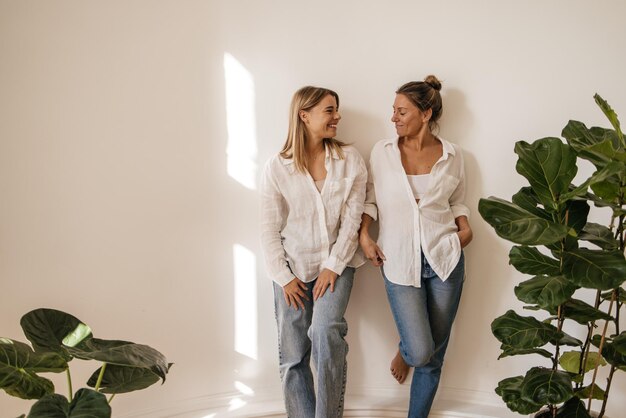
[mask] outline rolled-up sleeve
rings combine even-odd
[[[363,213],[366,190],[367,176],[367,170],[364,162],[361,156],[357,153],[355,153],[357,172],[347,199],[341,210],[340,221],[340,226],[336,241],[332,248],[328,258],[323,264],[322,268],[327,268],[340,275],[353,257],[358,245],[357,235]]]
[[[377,220],[378,210],[376,203],[376,197],[371,167],[371,159],[370,161],[370,165],[367,176],[365,201],[364,208],[364,213],[370,216],[373,220]]]
[[[469,208],[464,203],[466,191],[466,184],[464,162],[461,150],[457,148],[454,158],[459,160],[460,167],[458,172],[459,178],[459,182],[456,188],[450,196],[449,202],[450,204],[451,210],[455,219],[461,216],[466,216],[469,220],[470,213]]]
[[[272,159],[265,166],[261,183],[261,241],[264,258],[267,271],[271,278],[277,283],[282,286],[286,285],[295,277],[289,268],[282,243],[281,232],[285,222],[287,214],[286,203],[280,191],[276,180],[272,172]]]

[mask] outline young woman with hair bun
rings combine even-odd
[[[397,139],[378,141],[371,152],[366,202],[359,237],[361,247],[366,257],[381,269],[391,309],[400,336],[399,349],[391,363],[391,373],[399,383],[403,383],[413,367],[408,417],[413,418],[427,418],[439,383],[441,371],[452,325],[459,305],[465,274],[463,249],[472,239],[472,231],[468,222],[469,210],[464,204],[466,182],[462,152],[459,146],[451,143],[436,135],[439,120],[442,114],[441,83],[435,76],[430,75],[423,81],[405,83],[397,90],[391,120],[396,125]],[[369,236],[369,227],[375,219],[379,224],[379,235],[377,243]]]

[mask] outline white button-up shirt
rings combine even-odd
[[[385,275],[392,283],[421,287],[421,251],[434,271],[443,280],[447,279],[459,261],[461,253],[460,241],[457,234],[456,218],[464,215],[469,217],[469,209],[463,204],[465,193],[464,163],[460,147],[438,137],[443,146],[442,156],[431,169],[431,178],[429,186],[424,195],[417,204],[402,164],[398,139],[378,141],[372,150],[370,160],[370,177],[368,182],[365,212],[375,220],[379,219],[379,233],[378,244],[386,258],[383,266]]]
[[[363,159],[354,147],[346,145],[343,149],[345,158],[341,159],[327,148],[325,159],[327,174],[322,190],[318,191],[311,175],[298,172],[292,159],[285,159],[276,154],[266,164],[261,185],[261,240],[267,272],[273,280],[283,287],[296,277],[304,282],[315,280],[323,269],[327,268],[338,274],[342,273],[346,266],[358,267],[351,262],[357,247],[357,237],[363,211],[367,178],[367,170]]]

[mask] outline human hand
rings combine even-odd
[[[374,266],[378,267],[382,266],[385,260],[386,260],[385,256],[380,248],[372,238],[367,234],[361,234],[359,237],[359,242],[364,253],[367,259],[371,261]]]
[[[466,229],[459,230],[457,233],[461,246],[462,250],[464,248],[472,241],[473,237],[473,233],[471,229],[472,228],[467,227]]]
[[[336,273],[328,269],[324,269],[319,275],[313,288],[313,296],[314,300],[316,300],[323,296],[327,289],[330,288],[330,292],[334,292],[334,286],[338,276]]]
[[[308,296],[305,293],[308,289],[306,284],[296,277],[287,284],[283,288],[284,297],[286,302],[289,307],[294,307],[297,311],[300,306],[303,310],[305,309],[303,299],[309,300]]]

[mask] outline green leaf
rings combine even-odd
[[[585,406],[581,400],[577,396],[573,396],[558,409],[556,414],[557,418],[592,418],[587,411]]]
[[[533,214],[512,203],[506,201],[495,197],[489,197],[488,199],[480,198],[479,205],[479,211],[481,215],[495,230],[500,237],[518,244],[527,245],[545,245],[558,241],[567,235],[568,231],[567,227],[550,221]]]
[[[35,374],[42,372],[61,372],[67,370],[67,363],[64,358],[55,353],[35,353],[27,344],[5,338],[0,338],[0,388],[4,389],[10,395],[25,399],[37,399],[55,390],[51,381]]]
[[[572,284],[563,276],[536,276],[517,285],[514,290],[518,299],[526,303],[536,304],[545,309],[549,307],[556,307],[569,299],[578,288]]]
[[[519,349],[528,349],[540,347],[551,341],[562,337],[563,333],[558,331],[554,326],[539,321],[532,317],[523,317],[517,314],[513,310],[509,310],[503,315],[495,319],[491,325],[492,332],[497,339],[502,343],[508,346]]]
[[[526,274],[537,275],[542,274],[552,276],[556,276],[560,274],[560,270],[559,261],[543,254],[536,247],[520,246],[514,246],[511,250],[509,254],[510,263],[519,271]]]
[[[580,157],[589,161],[600,169],[610,162],[622,158],[619,154],[620,141],[615,131],[597,127],[589,129],[582,122],[570,120],[562,132],[562,136],[566,139],[569,145],[577,152]]]
[[[509,346],[503,344],[501,346],[502,352],[498,359],[500,359],[511,356],[531,354],[537,354],[547,358],[552,358],[552,354],[546,350],[537,348],[531,349],[519,349]]]
[[[619,190],[619,178],[618,174],[626,172],[626,166],[623,162],[612,161],[607,163],[604,167],[598,170],[581,185],[565,194],[561,198],[565,200],[586,195],[589,186],[600,197],[610,200],[618,196]]]
[[[78,358],[87,360],[91,359],[115,365],[137,367],[149,369],[164,381],[169,368],[167,361],[164,355],[152,348],[146,345],[136,344],[131,342],[115,340],[105,340],[93,338],[84,341],[75,347],[66,349],[73,355]]]
[[[616,350],[616,348],[614,344],[607,340],[605,340],[601,354],[606,361],[611,365],[616,367],[623,371],[626,371],[626,355],[622,354]],[[592,339],[592,344],[599,348],[601,337],[600,335],[595,335]]]
[[[521,399],[521,384],[524,378],[523,376],[517,376],[502,380],[498,383],[498,387],[494,390],[503,400],[511,411],[517,412],[521,414],[530,414],[536,412],[541,408],[542,404],[537,404]]]
[[[626,355],[626,331],[624,331],[614,338],[613,339],[613,346],[617,353],[624,355]]]
[[[575,395],[581,399],[588,399],[590,398],[600,400],[604,400],[606,396],[606,392],[595,383],[585,387],[577,391]],[[593,392],[592,390],[593,387]]]
[[[23,316],[20,323],[25,334],[28,339],[32,344],[35,351],[54,351],[65,357],[68,362],[71,358],[62,342],[66,339],[73,344],[77,344],[79,338],[89,338],[91,335],[89,328],[77,318],[64,312],[52,309],[43,308],[31,311]]]
[[[559,345],[578,346],[580,346],[579,347],[583,345],[582,341],[579,340],[565,333],[561,333],[563,334],[559,336],[555,339],[550,341],[551,343],[556,345],[557,341]]]
[[[626,291],[623,287],[618,287],[619,291],[617,299],[618,300],[622,303],[626,303]],[[601,297],[603,301],[608,301],[612,300],[613,296],[613,290],[609,290],[609,291],[601,293]]]
[[[567,401],[574,395],[571,378],[568,373],[540,367],[533,367],[526,374],[521,384],[521,391],[522,399],[532,403],[545,405],[549,404],[556,405]]]
[[[623,254],[619,251],[615,251],[593,250],[581,248],[563,253],[563,259],[564,263],[563,270],[564,275],[574,284],[581,287],[603,290],[612,289],[622,284],[626,278],[626,261]]]
[[[593,96],[597,104],[601,109],[615,130],[619,138],[623,140],[623,134],[620,127],[620,123],[617,115],[607,102],[597,93]]]
[[[612,317],[604,312],[582,301],[575,299],[570,299],[561,306],[562,314],[565,318],[571,319],[583,325],[587,325],[590,322],[596,321],[600,319],[610,320]],[[557,309],[556,307],[546,309],[553,315],[557,315]]]
[[[515,152],[519,157],[515,169],[528,180],[531,186],[546,209],[558,209],[561,201],[561,195],[567,193],[571,182],[577,173],[576,156],[574,149],[557,138],[543,138],[529,144],[524,141],[518,141],[515,146]]]
[[[124,366],[120,366],[108,364],[105,370],[100,387],[100,392],[104,393],[113,394],[125,393],[143,389],[148,387],[159,381],[159,376],[148,369],[144,368]],[[92,374],[86,385],[91,387],[95,387],[101,370],[101,367]]]
[[[564,370],[574,374],[578,374],[581,367],[581,351],[570,351],[562,354],[559,359],[559,363]],[[596,366],[602,366],[606,365],[605,360],[596,352],[589,352],[587,355],[587,360],[585,364],[585,368],[583,374],[596,368]]]
[[[31,409],[28,418],[111,418],[111,409],[105,396],[101,393],[96,392],[90,389],[83,388],[77,391],[71,403],[68,403],[67,399],[60,395],[49,395],[35,403]]]
[[[619,242],[615,239],[612,231],[604,225],[589,222],[585,226],[583,230],[579,235],[579,239],[591,242],[604,250],[617,250],[619,247]]]
[[[531,187],[522,187],[517,193],[512,196],[512,202],[521,208],[539,217],[547,220],[552,221],[552,215],[544,209],[537,206],[541,204],[538,197]]]

